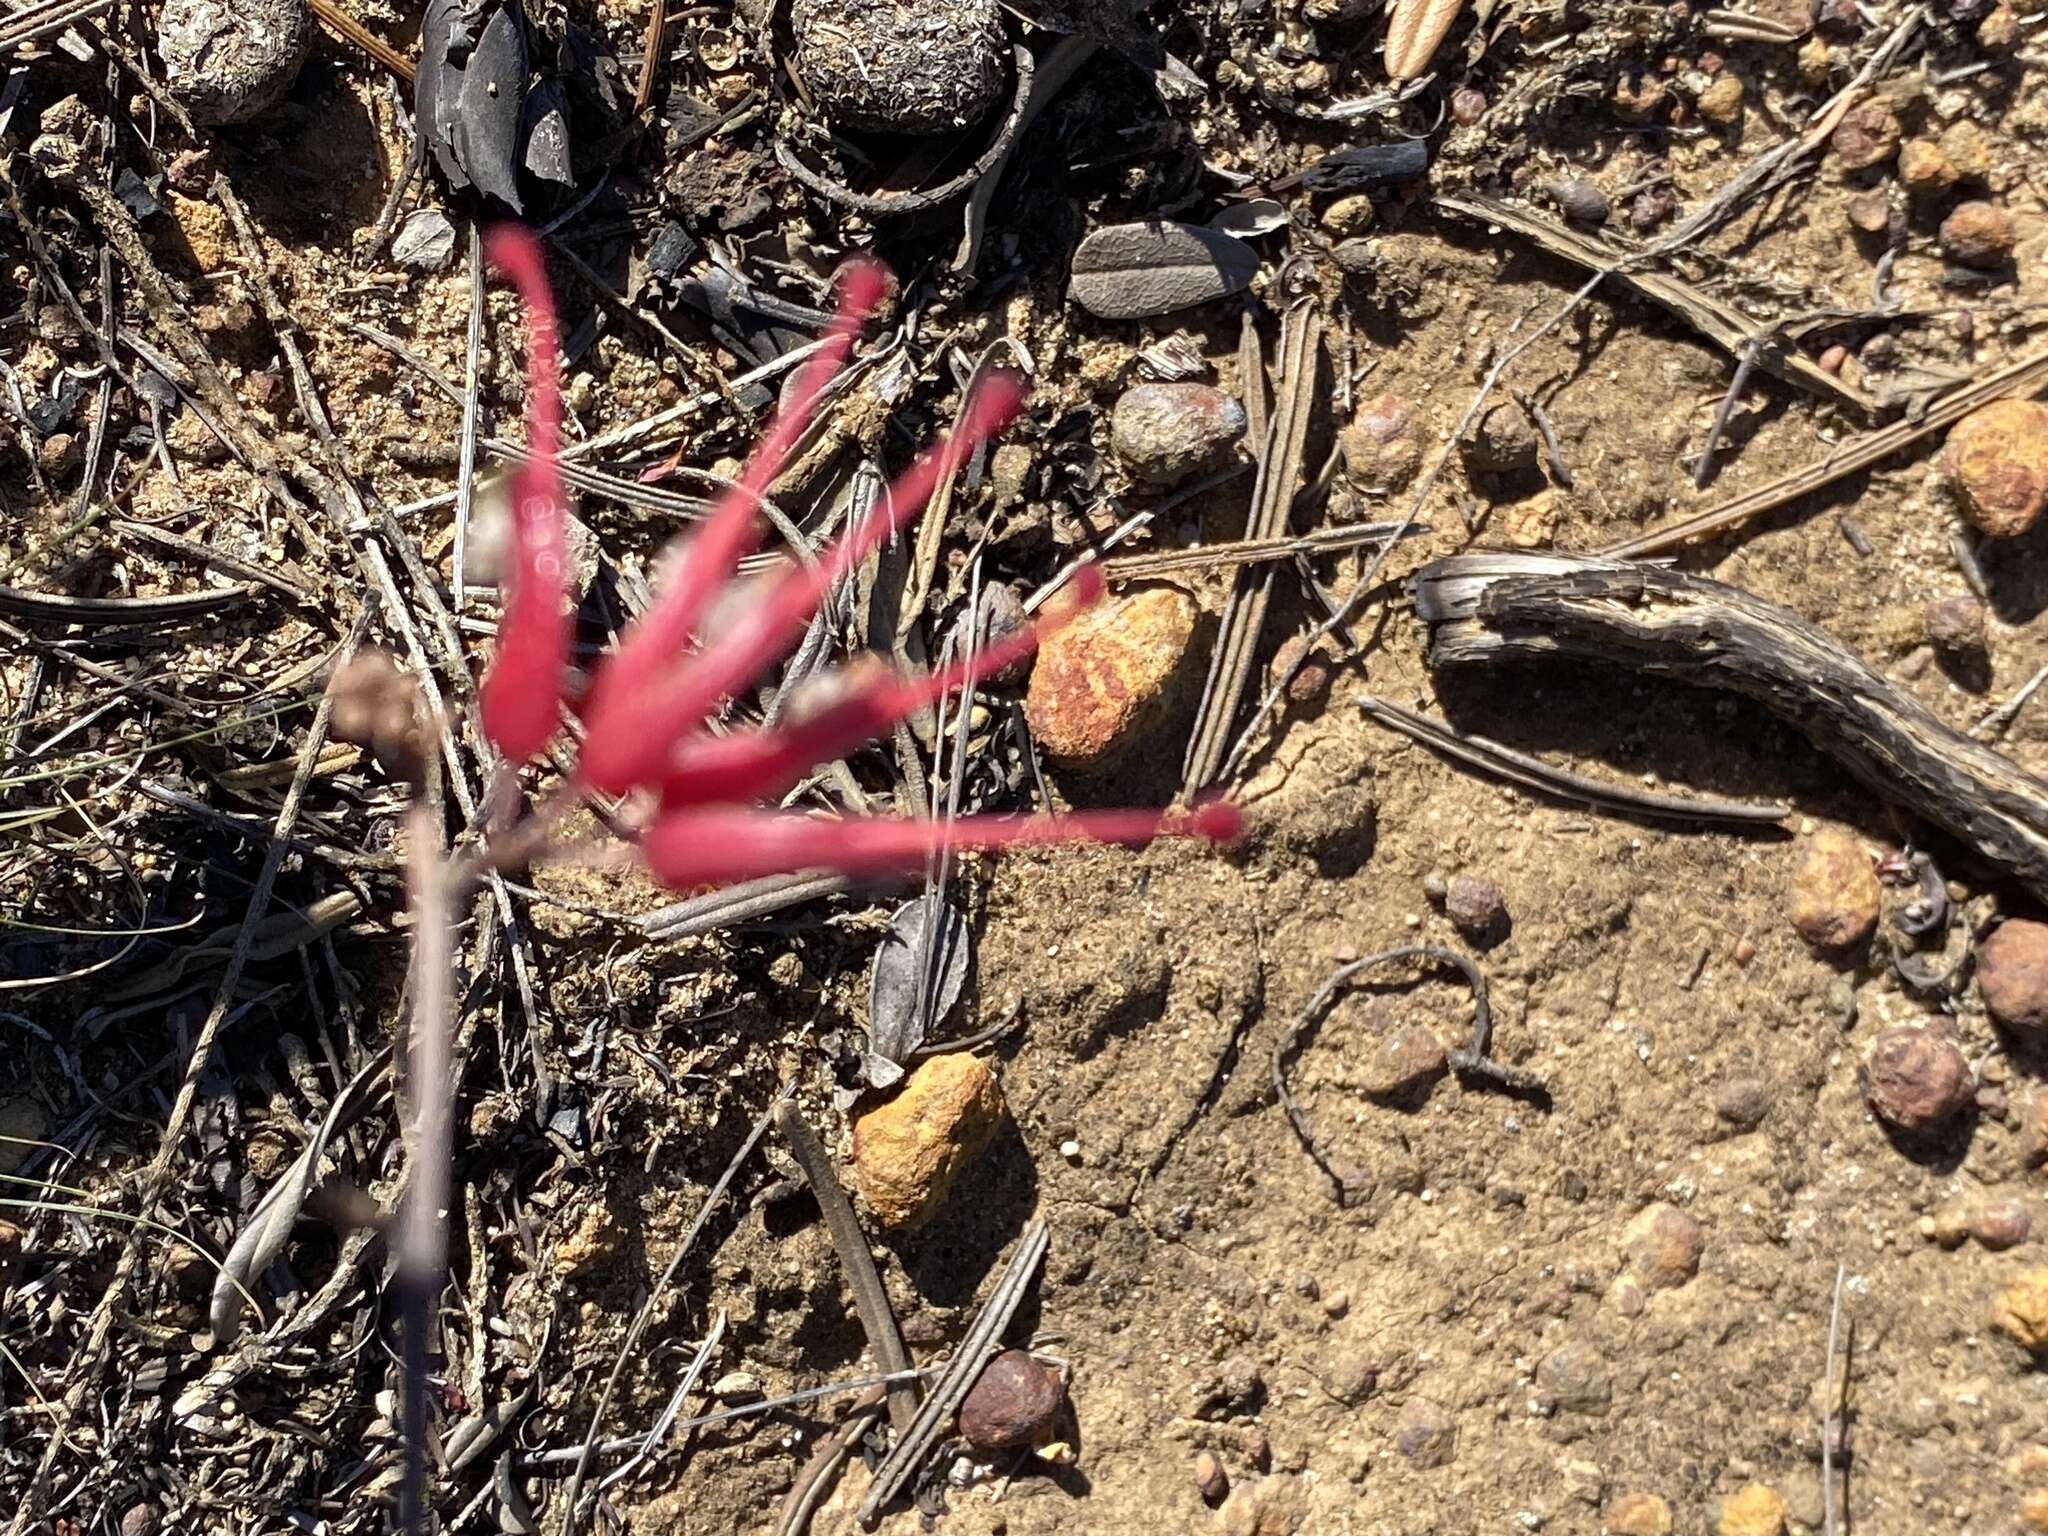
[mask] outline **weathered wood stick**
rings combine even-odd
[[[2048,785],[1997,752],[1959,733],[1811,623],[1738,588],[1688,574],[1593,556],[1482,552],[1433,561],[1413,578],[1417,612],[1432,626],[1430,663],[1456,666],[1510,658],[1553,657],[1599,661],[1700,686],[1726,688],[1754,698],[1798,728],[1870,788],[1947,830],[2048,901]]]

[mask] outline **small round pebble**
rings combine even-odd
[[[1111,414],[1111,443],[1119,459],[1139,478],[1158,487],[1175,485],[1224,463],[1248,427],[1244,408],[1234,397],[1210,385],[1188,382],[1146,382],[1131,387],[1118,400]]]
[[[2048,504],[2048,406],[2033,400],[2008,399],[1991,402],[1966,416],[1950,430],[1943,452],[1943,467],[1970,521],[1984,534],[2002,538],[2017,536],[2032,527]]]
[[[1978,948],[1976,966],[1978,982],[1987,1010],[2002,1026],[2032,1039],[2048,1038],[2048,923],[2022,917],[2005,920]]]
[[[1482,92],[1466,85],[1453,92],[1450,103],[1450,111],[1453,119],[1459,126],[1470,126],[1478,122],[1487,109],[1487,99]]]
[[[158,19],[157,46],[168,88],[200,126],[223,125],[245,121],[275,107],[291,88],[310,50],[315,27],[306,0],[167,0]]]
[[[1730,1079],[1721,1084],[1715,1095],[1715,1113],[1723,1122],[1742,1130],[1752,1130],[1766,1118],[1772,1101],[1772,1089],[1769,1079],[1760,1076],[1746,1075]]]
[[[1874,930],[1880,913],[1881,889],[1871,862],[1853,836],[1838,828],[1825,828],[1805,840],[1795,856],[1788,899],[1788,914],[1795,931],[1813,948],[1827,952],[1842,952],[1865,943]]]
[[[1379,1369],[1371,1358],[1362,1354],[1340,1355],[1327,1369],[1321,1384],[1338,1400],[1350,1406],[1356,1406],[1369,1400],[1377,1389]]]
[[[1938,234],[1939,242],[1944,253],[1960,264],[1977,269],[1994,270],[2004,266],[2011,258],[2016,241],[2016,232],[2011,213],[2003,206],[1984,201],[1969,201],[1958,205],[1941,223]]]
[[[1942,150],[1963,178],[1974,180],[1985,177],[1990,169],[1990,146],[1980,126],[1968,117],[1958,120],[1943,131],[1940,140]]]
[[[1498,404],[1488,410],[1463,446],[1463,455],[1468,468],[1481,475],[1509,474],[1534,469],[1538,463],[1538,442],[1525,414],[1518,405]]]
[[[1785,1529],[1785,1503],[1773,1488],[1753,1482],[1723,1501],[1716,1529],[1719,1536],[1782,1536]]]
[[[1407,488],[1419,470],[1423,457],[1415,404],[1404,396],[1388,393],[1363,401],[1339,436],[1339,447],[1348,475],[1361,486],[1385,494]]]
[[[1901,146],[1898,161],[1901,180],[1912,196],[1925,199],[1939,197],[1953,187],[1961,175],[1937,142],[1925,139],[1912,139]]]
[[[1648,1290],[1673,1289],[1684,1285],[1695,1276],[1703,1251],[1703,1234],[1698,1222],[1682,1210],[1665,1202],[1654,1202],[1636,1215],[1624,1230],[1622,1240],[1630,1273]]]
[[[1426,1096],[1428,1088],[1447,1073],[1447,1057],[1443,1045],[1431,1031],[1418,1025],[1396,1029],[1381,1039],[1358,1066],[1358,1086],[1368,1097],[1391,1102],[1412,1102]]]
[[[1986,630],[1986,611],[1984,603],[1972,594],[1964,593],[1929,601],[1923,609],[1926,637],[1938,647],[1952,654],[1973,652],[1982,648]]]
[[[1631,1492],[1618,1497],[1609,1508],[1605,1527],[1612,1536],[1671,1536],[1673,1529],[1673,1515],[1669,1504],[1661,1495],[1645,1492]]]
[[[1417,1467],[1434,1468],[1448,1465],[1455,1459],[1457,1434],[1456,1420],[1440,1405],[1423,1397],[1411,1397],[1402,1409],[1396,1424],[1395,1441],[1396,1449]]]
[[[1612,204],[1606,193],[1593,183],[1581,178],[1563,178],[1549,183],[1544,190],[1567,218],[1591,225],[1604,224],[1612,213]]]
[[[1708,123],[1721,128],[1733,127],[1741,121],[1744,107],[1745,87],[1740,79],[1732,75],[1723,74],[1713,81],[1698,95],[1696,106],[1702,119]]]
[[[1612,1382],[1605,1362],[1590,1345],[1573,1341],[1560,1347],[1542,1360],[1537,1373],[1538,1384],[1565,1410],[1591,1416],[1605,1416],[1612,1403]]]
[[[1864,233],[1874,235],[1886,232],[1890,226],[1892,213],[1890,199],[1882,189],[1873,189],[1853,196],[1846,203],[1847,218],[1854,228]]]
[[[1347,195],[1332,202],[1322,215],[1321,223],[1331,234],[1341,239],[1359,237],[1368,233],[1377,221],[1377,211],[1369,195],[1360,193]]]
[[[1850,109],[1835,128],[1830,141],[1833,152],[1844,169],[1851,171],[1868,170],[1890,161],[1898,149],[1901,137],[1900,126],[1889,104],[1880,99],[1873,99]]]
[[[1971,1102],[1975,1090],[1968,1064],[1956,1046],[1936,1030],[1908,1026],[1889,1030],[1876,1039],[1864,1063],[1866,1100],[1882,1120],[1907,1133],[1923,1133],[1939,1129]]]
[[[1197,1453],[1192,1463],[1192,1472],[1198,1494],[1205,1503],[1213,1507],[1223,1501],[1230,1489],[1229,1477],[1221,1461],[1213,1452],[1205,1450]]]
[[[1065,1400],[1065,1389],[1058,1372],[1034,1359],[1024,1350],[1006,1350],[994,1357],[979,1375],[959,1410],[960,1432],[978,1449],[986,1451],[1050,1443],[1056,1419]]]
[[[1451,878],[1446,889],[1444,904],[1446,914],[1459,931],[1475,941],[1493,940],[1505,935],[1510,918],[1505,896],[1497,882],[1483,876],[1461,873]]]
[[[2027,1240],[2031,1232],[2031,1213],[2025,1201],[2010,1197],[1980,1199],[1970,1203],[1966,1213],[1969,1233],[1982,1246],[1995,1252],[2015,1247]]]
[[[1994,1325],[2031,1351],[2048,1350],[2048,1268],[2036,1267],[2021,1272],[1995,1299],[1992,1316]]]
[[[1291,636],[1277,648],[1270,669],[1272,683],[1278,685],[1285,679],[1284,691],[1288,702],[1305,707],[1312,707],[1322,702],[1328,693],[1333,674],[1329,660],[1321,650],[1311,650],[1306,635],[1297,634]]]

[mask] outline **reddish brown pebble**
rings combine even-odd
[[[1795,41],[1808,35],[1814,27],[1814,0],[1754,0],[1749,9],[1761,18],[1781,28],[1789,34],[1787,41]]]
[[[1863,22],[1855,0],[1819,0],[1816,12],[1816,22],[1822,29],[1838,35],[1852,35],[1862,30]]]
[[[2012,1198],[1997,1198],[1973,1202],[1968,1211],[1968,1228],[1971,1236],[1985,1248],[2000,1251],[2012,1248],[2028,1240],[2031,1228],[2030,1212],[2025,1202]]]
[[[1864,1063],[1865,1094],[1870,1107],[1886,1122],[1907,1133],[1923,1133],[1940,1128],[1969,1103],[1975,1090],[1968,1064],[1954,1044],[1933,1029],[1901,1026],[1878,1037]]]
[[[1978,947],[1976,965],[1977,977],[1983,1000],[1992,1017],[2010,1030],[2037,1039],[2048,1033],[2048,923],[2015,917],[2004,922]]]
[[[1746,936],[1736,942],[1731,951],[1731,956],[1738,965],[1746,967],[1755,959],[1757,952],[1756,944]]]
[[[1992,537],[2012,537],[2028,531],[2048,504],[2048,405],[2028,400],[1999,400],[1978,409],[1951,428],[1944,450],[1943,465],[1973,525]]]
[[[1397,1028],[1368,1052],[1358,1068],[1358,1086],[1368,1097],[1396,1103],[1413,1103],[1427,1096],[1428,1089],[1448,1071],[1445,1048],[1432,1032],[1420,1026]]]
[[[1669,1203],[1655,1202],[1633,1217],[1623,1234],[1623,1245],[1627,1254],[1629,1273],[1648,1291],[1671,1289],[1685,1285],[1697,1272],[1703,1249],[1703,1234],[1697,1221]]]
[[[1881,899],[1880,887],[1870,861],[1854,837],[1839,829],[1827,828],[1807,839],[1799,850],[1791,877],[1788,907],[1791,925],[1812,948],[1831,953],[1851,949],[1867,941],[1877,924]]]
[[[1649,188],[1638,194],[1631,204],[1629,217],[1632,229],[1639,234],[1649,234],[1676,214],[1679,206],[1678,199],[1667,187]]]
[[[1305,707],[1313,707],[1327,696],[1332,676],[1329,661],[1320,651],[1310,652],[1307,636],[1297,634],[1289,637],[1276,651],[1271,668],[1272,681],[1276,684],[1284,683],[1285,696],[1292,703]]]
[[[1972,594],[1965,593],[1929,601],[1922,610],[1927,639],[1949,653],[1967,653],[1981,648],[1985,639],[1986,617],[1985,605]]]
[[[1401,491],[1412,482],[1424,457],[1415,403],[1397,394],[1381,394],[1363,402],[1339,437],[1339,447],[1348,475],[1361,486],[1382,493]]]
[[[1230,1485],[1228,1475],[1221,1461],[1214,1453],[1205,1450],[1196,1454],[1193,1463],[1193,1474],[1197,1490],[1204,1502],[1212,1507],[1222,1502],[1229,1492]]]
[[[2023,1166],[2030,1168],[2039,1168],[2048,1163],[2048,1090],[2037,1089],[2021,1102],[2019,1110],[2019,1125],[2016,1140],[2016,1152]]]
[[[1848,357],[1848,350],[1844,345],[1837,344],[1829,347],[1821,354],[1818,363],[1822,370],[1832,375],[1839,375]]]
[[[1953,187],[1961,177],[1959,171],[1939,145],[1928,139],[1914,139],[1906,142],[1900,149],[1898,162],[1901,180],[1911,195],[1924,199],[1939,197]]]
[[[1225,463],[1248,427],[1244,408],[1234,397],[1212,386],[1188,382],[1146,382],[1131,387],[1118,399],[1111,413],[1111,443],[1119,459],[1141,479],[1153,485],[1170,486]]]
[[[1122,757],[1168,707],[1184,674],[1198,614],[1194,601],[1179,589],[1163,586],[1140,591],[1089,610],[1045,640],[1034,663],[1026,698],[1026,717],[1040,749],[1058,762],[1083,768],[1102,768]]]
[[[1545,191],[1567,218],[1587,224],[1604,224],[1611,215],[1611,201],[1596,184],[1581,178],[1564,178],[1546,184]]]
[[[1491,879],[1473,874],[1460,874],[1449,880],[1444,904],[1446,914],[1460,931],[1473,940],[1493,939],[1503,936],[1509,924],[1509,914],[1505,896],[1500,886]]]
[[[1456,1421],[1443,1407],[1425,1398],[1413,1397],[1404,1406],[1396,1422],[1395,1442],[1397,1450],[1413,1464],[1424,1469],[1445,1466],[1455,1459],[1457,1431]]]
[[[1940,139],[1941,149],[1963,178],[1975,180],[1984,177],[1990,169],[1990,145],[1981,128],[1971,119],[1963,118],[1944,129]]]
[[[1058,1373],[1021,1350],[1006,1350],[990,1361],[970,1390],[959,1411],[960,1433],[979,1450],[988,1451],[1048,1444],[1054,1438],[1055,1422],[1065,1399],[1065,1388]]]
[[[1462,126],[1470,126],[1478,122],[1485,112],[1487,105],[1486,97],[1479,90],[1469,87],[1461,87],[1452,94],[1450,110],[1453,121]]]
[[[1870,169],[1890,161],[1898,148],[1901,136],[1899,124],[1889,105],[1881,100],[1871,100],[1849,110],[1837,126],[1830,140],[1834,155],[1845,170],[1854,171]]]
[[[1958,205],[1941,223],[1938,236],[1942,250],[1954,261],[1976,269],[1990,270],[2002,267],[2011,258],[2017,238],[2011,213],[2003,206],[1983,201],[1969,201]]]

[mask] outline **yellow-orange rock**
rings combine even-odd
[[[911,1073],[896,1096],[857,1119],[854,1129],[854,1182],[861,1196],[887,1227],[915,1227],[935,1212],[960,1174],[987,1148],[1001,1126],[1006,1108],[994,1077],[980,1060],[965,1052],[932,1056]]]
[[[2035,1267],[2024,1271],[1997,1297],[1993,1310],[1993,1324],[2030,1350],[2037,1351],[2048,1350],[2048,1268]]]
[[[1797,853],[1788,895],[1788,913],[1793,927],[1808,944],[1822,951],[1841,951],[1864,943],[1874,931],[1880,913],[1881,891],[1872,863],[1854,837],[1839,829],[1826,827],[1804,842]]]
[[[2024,532],[2036,522],[2048,500],[2048,405],[2026,400],[1999,400],[1971,412],[1950,431],[1944,451],[1944,466],[1971,521],[1983,532],[1994,537],[2011,537]]]
[[[1781,1536],[1785,1529],[1785,1504],[1780,1495],[1766,1485],[1752,1483],[1723,1502],[1717,1528],[1719,1536]]]
[[[1184,591],[1162,586],[1139,591],[1087,612],[1050,636],[1040,648],[1027,691],[1026,716],[1040,750],[1058,762],[1083,768],[1104,766],[1116,759],[1168,706],[1183,675],[1197,620],[1197,606]]]
[[[1625,1494],[1615,1501],[1607,1516],[1606,1529],[1615,1536],[1671,1536],[1673,1529],[1673,1516],[1668,1501],[1654,1493],[1634,1492]]]

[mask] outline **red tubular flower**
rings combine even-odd
[[[807,868],[829,868],[857,877],[914,871],[944,848],[973,851],[1085,841],[1142,845],[1162,835],[1193,834],[1215,841],[1232,841],[1242,833],[1242,812],[1227,802],[1213,801],[1188,811],[1113,810],[1013,817],[964,817],[953,820],[833,819],[791,813],[720,807],[677,811],[659,816],[647,831],[643,847],[648,866],[660,881],[677,888],[724,884]]]
[[[843,696],[787,725],[737,731],[723,737],[691,736],[674,749],[660,787],[665,811],[695,805],[774,800],[791,788],[810,770],[890,731],[896,723],[964,686],[1001,671],[1034,652],[1041,637],[1097,599],[1104,588],[1100,569],[1090,564],[1077,570],[1062,593],[1069,602],[1035,629],[1021,630],[921,678],[904,678],[879,666],[842,668],[836,676]]]
[[[560,419],[556,320],[541,247],[530,231],[506,224],[493,229],[486,239],[486,256],[518,288],[526,311],[528,339],[526,421],[529,457],[510,477],[513,524],[513,553],[502,608],[497,652],[480,688],[480,716],[485,735],[504,756],[515,762],[532,758],[549,742],[557,727],[571,640],[564,497],[558,464]]]
[[[758,542],[758,509],[887,284],[882,268],[855,262],[841,276],[838,314],[745,470],[683,551],[656,602],[595,677],[584,711],[586,736],[572,784],[612,795],[658,786],[662,801],[644,836],[643,854],[655,876],[674,886],[693,887],[820,867],[858,876],[913,870],[944,848],[983,850],[1080,840],[1140,844],[1165,834],[1234,839],[1243,825],[1237,808],[1216,801],[1190,810],[1128,810],[924,821],[828,818],[760,809],[816,766],[879,736],[914,711],[1024,657],[1050,628],[1102,592],[1101,573],[1087,566],[1070,581],[1065,610],[920,679],[857,665],[839,670],[840,697],[788,723],[712,737],[703,727],[721,702],[760,676],[795,644],[819,606],[867,554],[911,521],[967,455],[1005,426],[1023,404],[1023,381],[1005,372],[986,376],[967,401],[957,431],[914,464],[812,567],[789,567],[742,593],[735,590],[736,565]],[[562,697],[568,637],[554,325],[538,245],[522,231],[498,230],[486,248],[527,300],[531,349],[528,433],[533,458],[515,477],[517,551],[494,663],[481,691],[485,732],[509,758],[529,758],[553,736]],[[714,604],[731,617],[722,631],[705,632]]]

